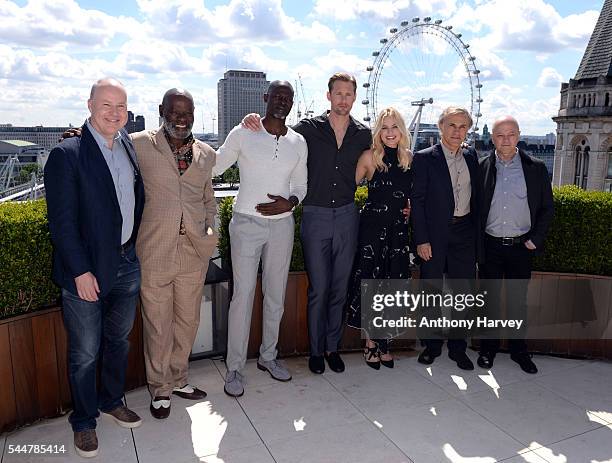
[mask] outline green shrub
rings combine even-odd
[[[565,186],[560,188],[553,188],[555,210],[554,217],[545,242],[543,254],[537,257],[534,262],[534,270],[603,275],[612,276],[612,193],[580,190],[577,186]]]
[[[59,294],[59,290],[51,281],[51,272],[52,250],[47,222],[46,205],[44,200],[19,203],[6,203],[0,204],[0,318],[4,318],[21,313],[27,312],[55,302]]]
[[[553,189],[555,213],[544,247],[544,254],[534,259],[534,270],[601,275],[612,276],[612,193],[585,191],[573,186],[565,186]],[[227,227],[231,218],[233,198],[225,198],[220,206],[221,224],[219,247],[220,254],[226,259],[230,259],[229,237]],[[303,258],[299,230],[301,218],[301,206],[294,213],[296,228],[291,271],[304,270]],[[361,208],[367,197],[367,187],[359,187],[355,195],[355,203]]]
[[[32,311],[56,301],[60,290],[51,282],[51,262],[52,250],[47,223],[45,200],[30,202],[0,204],[0,319],[21,313]],[[534,260],[534,270],[603,275],[612,276],[612,194],[600,192],[587,192],[571,186],[554,189],[555,216],[545,244],[544,254]],[[226,261],[230,259],[229,224],[231,219],[233,198],[224,198],[220,204],[219,252]],[[299,231],[302,211],[301,206],[294,211],[295,225],[295,236],[291,267],[292,271],[304,270],[304,265]],[[359,187],[354,199],[358,206],[362,207],[367,196],[367,188]]]

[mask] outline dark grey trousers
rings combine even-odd
[[[358,241],[359,223],[359,214],[356,206],[352,203],[338,208],[329,208],[313,206],[304,206],[301,227],[301,235],[305,266],[309,277],[308,300],[308,322],[310,346],[310,355],[320,357],[325,351],[334,352],[338,350],[343,331],[343,316],[347,293]]]

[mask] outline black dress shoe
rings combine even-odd
[[[325,358],[331,370],[337,373],[345,372],[345,365],[340,356],[337,352],[332,352],[328,354],[325,354]]]
[[[440,353],[436,353],[432,352],[429,348],[425,348],[418,357],[418,362],[422,364],[429,365],[433,363],[436,357],[440,356]]]
[[[310,356],[309,361],[309,368],[313,373],[318,374],[322,374],[325,370],[324,356]]]
[[[466,370],[474,370],[474,365],[465,352],[459,351],[449,351],[449,358],[456,362],[457,366],[461,369]]]
[[[525,372],[529,374],[536,374],[538,371],[537,367],[531,359],[531,355],[525,352],[515,353],[511,354],[511,359],[519,364],[520,368]]]
[[[478,366],[482,368],[488,369],[492,368],[494,360],[494,354],[488,353],[484,352],[486,353],[480,353],[478,358],[477,361]]]
[[[170,398],[166,396],[160,396],[155,398],[151,401],[150,408],[150,412],[153,417],[157,419],[164,419],[168,417],[170,413]]]
[[[204,399],[207,395],[205,391],[201,390],[198,388],[189,384],[187,384],[182,387],[175,387],[172,392],[173,394],[178,396],[184,399],[191,400],[200,400]]]

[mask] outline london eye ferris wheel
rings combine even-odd
[[[365,69],[369,72],[368,81],[362,85],[366,90],[366,96],[362,102],[366,107],[365,121],[373,126],[379,110],[392,105],[401,112],[408,122],[412,119],[409,130],[413,133],[413,150],[416,144],[420,124],[436,124],[439,114],[449,105],[461,106],[467,109],[472,115],[474,122],[469,138],[474,138],[474,134],[479,130],[480,106],[482,99],[480,93],[482,86],[479,77],[480,71],[476,66],[476,59],[469,50],[469,45],[462,40],[462,35],[452,31],[452,26],[442,25],[442,21],[426,17],[403,21],[400,28],[390,28],[388,36],[380,40],[381,48],[372,53],[373,63]]]

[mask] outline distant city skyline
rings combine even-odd
[[[298,2],[275,0],[151,0],[95,2],[91,0],[16,0],[3,2],[3,20],[0,26],[0,124],[60,126],[80,125],[87,115],[86,101],[92,82],[105,75],[116,75],[127,86],[130,110],[145,117],[147,129],[158,124],[157,109],[164,91],[177,85],[189,89],[196,99],[195,132],[217,132],[217,82],[229,68],[266,72],[268,80],[286,79],[297,85],[303,112],[308,106],[316,115],[329,107],[325,97],[327,78],[335,71],[344,70],[355,74],[360,84],[353,115],[361,120],[366,113],[361,101],[365,96],[366,67],[372,64],[372,52],[381,48],[380,39],[389,35],[389,27],[398,27],[401,21],[429,16],[453,27],[453,31],[462,34],[476,60],[483,86],[480,127],[491,125],[495,117],[509,113],[517,116],[524,134],[543,135],[556,130],[552,117],[558,111],[560,84],[573,78],[604,1],[600,0],[577,2],[554,0],[433,0],[391,1],[339,0],[332,2],[321,0]],[[413,116],[405,109],[407,120]],[[407,75],[406,86],[413,78]]]

